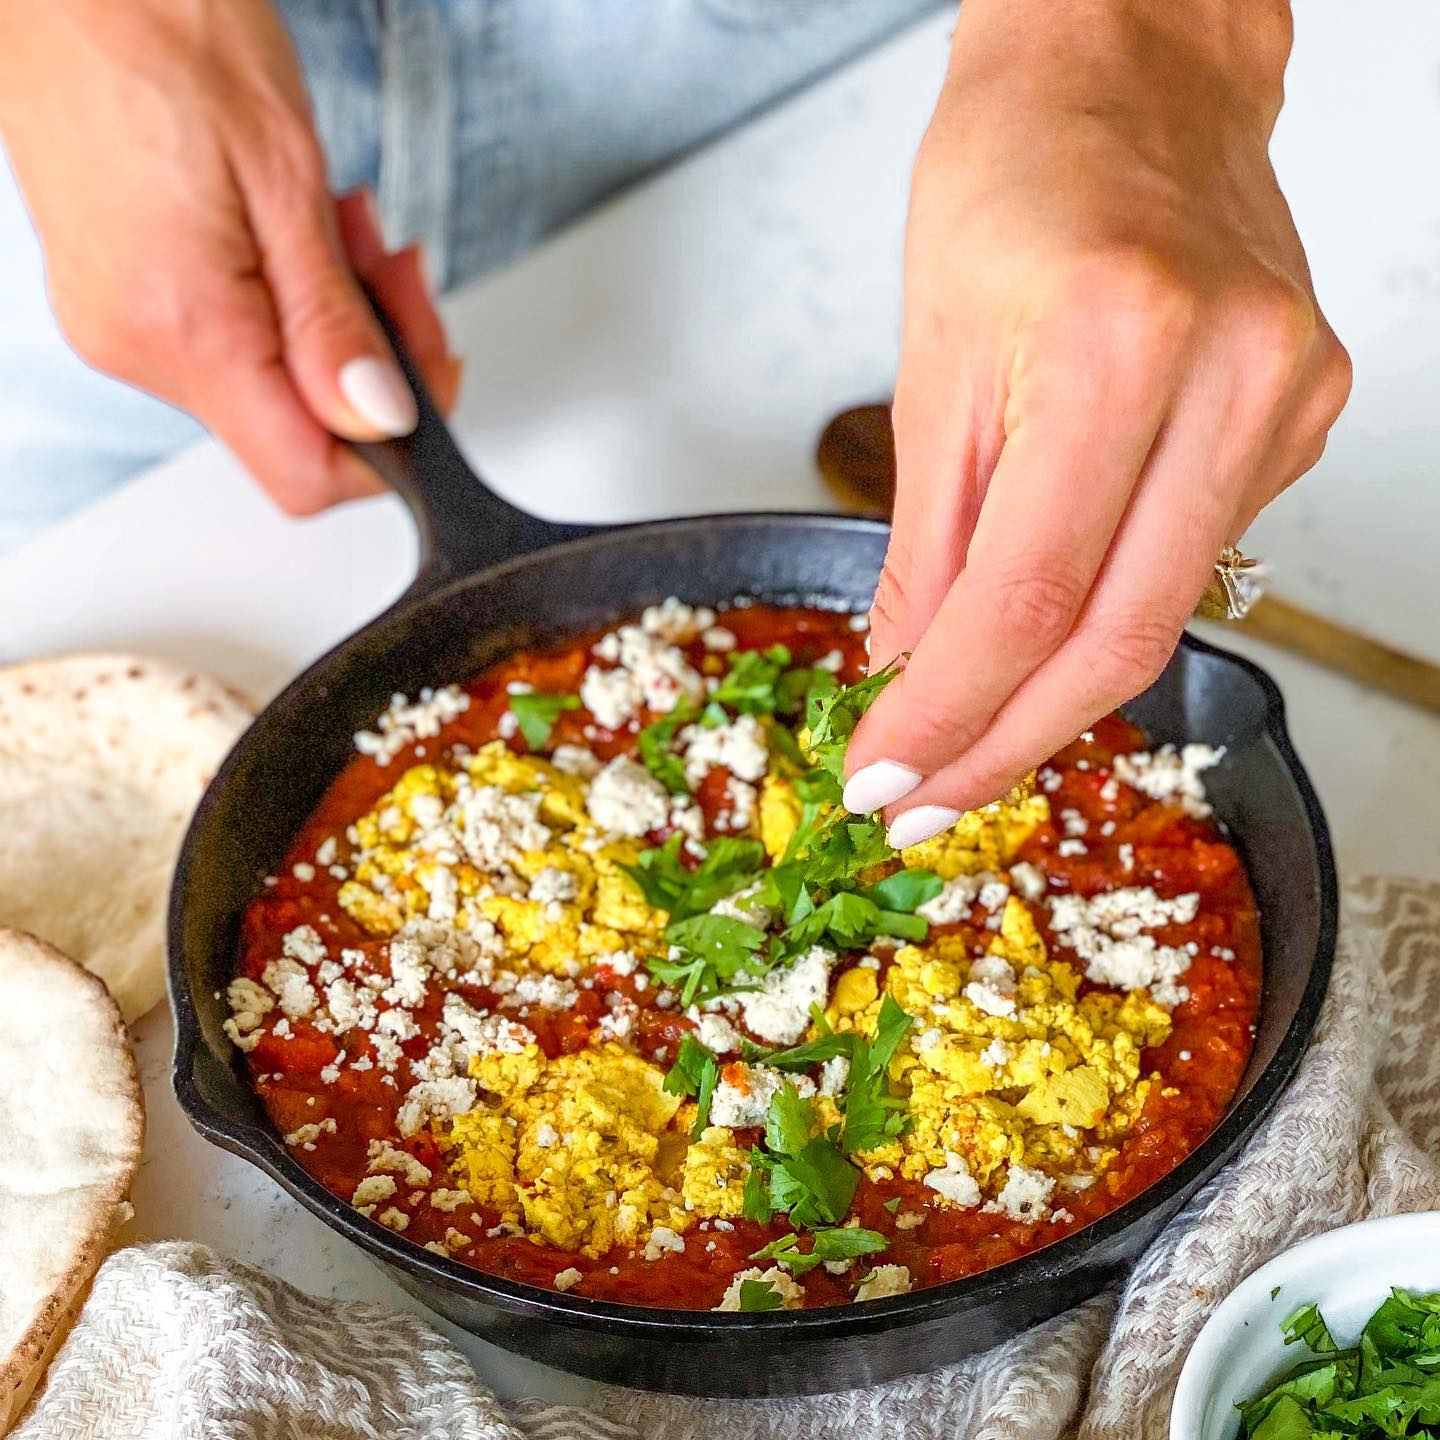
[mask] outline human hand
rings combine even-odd
[[[846,807],[860,813],[885,808],[897,849],[948,828],[962,812],[993,800],[1100,716],[1147,687],[1164,666],[1224,544],[1237,542],[1260,509],[1315,463],[1350,390],[1349,360],[1318,309],[1304,253],[1267,157],[1289,42],[1289,12],[1273,0],[965,0],[944,91],[916,164],[907,237],[904,336],[894,406],[898,478],[893,534],[872,613],[872,663],[911,656],[860,726],[849,750]]]
[[[368,195],[332,199],[296,58],[283,22],[268,0],[49,0],[43,6],[0,0],[0,129],[44,247],[49,293],[61,326],[82,359],[195,414],[229,445],[281,507],[299,514],[382,488],[373,473],[337,437],[372,439],[407,433],[415,423],[415,403],[357,282],[363,282],[392,318],[441,405],[452,403],[459,377],[414,248],[387,254]]]

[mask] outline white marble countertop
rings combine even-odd
[[[502,492],[554,518],[603,520],[722,509],[824,506],[810,457],[818,426],[838,407],[887,394],[896,357],[900,246],[908,166],[942,71],[947,24],[940,16],[596,214],[512,269],[451,299],[446,312],[469,367],[456,425],[464,443]],[[1320,297],[1356,362],[1356,394],[1318,471],[1261,517],[1249,548],[1276,561],[1279,591],[1437,659],[1440,433],[1440,188],[1432,179],[1440,138],[1440,10],[1417,0],[1359,9],[1347,0],[1306,0],[1275,155],[1314,264]],[[263,697],[403,589],[414,560],[414,539],[398,503],[381,499],[300,524],[279,518],[217,447],[205,444],[177,458],[0,562],[0,661],[67,649],[139,649],[207,668]],[[210,1148],[190,1131],[168,1091],[169,1018],[158,1012],[136,1027],[151,1126],[136,1196],[138,1236],[198,1238],[313,1292],[415,1306],[367,1261],[246,1164]],[[1440,874],[1440,721],[1251,643],[1245,646],[1285,689],[1297,744],[1329,810],[1344,867]],[[583,1398],[586,1386],[449,1331],[501,1392]]]

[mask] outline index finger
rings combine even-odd
[[[1005,443],[982,506],[964,569],[952,584],[900,676],[882,695],[860,726],[850,750],[845,804],[854,811],[872,810],[900,796],[883,792],[910,777],[912,785],[950,763],[980,736],[1015,689],[1067,639],[1085,602],[1165,417],[1179,356],[1128,356],[1120,363],[1068,344],[1049,349],[1011,395]],[[875,652],[877,664],[895,658]]]

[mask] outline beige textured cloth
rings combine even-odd
[[[1376,879],[1349,888],[1334,981],[1315,1043],[1267,1126],[1162,1234],[1118,1296],[1100,1298],[952,1370],[872,1389],[790,1401],[698,1401],[610,1390],[594,1413],[534,1402],[503,1406],[483,1388],[459,1353],[422,1322],[372,1305],[312,1300],[273,1279],[191,1244],[173,1243],[131,1248],[112,1256],[19,1436],[26,1440],[516,1440],[881,1440],[903,1434],[907,1440],[1162,1440],[1179,1365],[1212,1304],[1258,1264],[1299,1239],[1363,1216],[1440,1207],[1440,886]]]

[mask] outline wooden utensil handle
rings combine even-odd
[[[1423,660],[1291,603],[1271,593],[1263,597],[1236,627],[1241,631],[1440,715],[1440,665]]]

